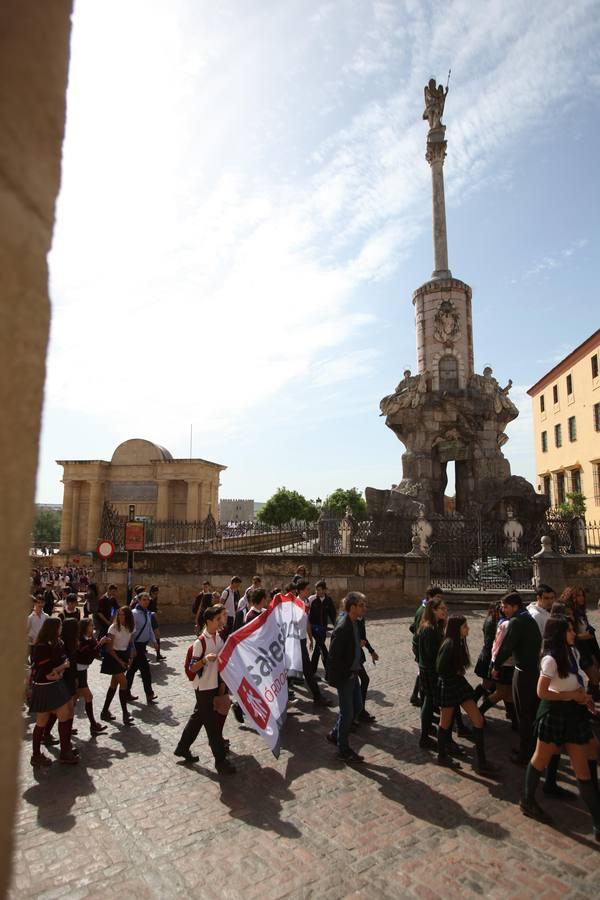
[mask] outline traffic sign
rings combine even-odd
[[[103,559],[107,559],[113,556],[115,552],[115,546],[113,542],[109,540],[100,540],[97,545],[96,550],[97,554]]]

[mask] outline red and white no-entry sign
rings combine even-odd
[[[113,542],[109,540],[102,540],[98,542],[96,549],[97,554],[103,559],[107,559],[113,556],[115,552],[115,546]]]

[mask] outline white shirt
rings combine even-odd
[[[558,676],[556,660],[548,654],[541,659],[540,674],[551,679],[548,690],[559,693],[574,691],[582,686],[577,677],[574,673],[569,672],[566,678],[562,678]],[[580,667],[579,662],[579,654],[577,650],[573,648],[573,652],[577,663],[579,675],[582,678],[584,686],[587,681],[587,677]]]
[[[117,627],[116,622],[110,625],[107,633],[112,639],[112,644],[113,650],[122,652],[127,650],[132,640],[132,633],[124,626],[119,630]]]
[[[218,660],[206,663],[200,670],[199,669],[192,683],[195,690],[211,690],[218,687]],[[224,644],[218,633],[212,636],[204,629],[201,636],[204,640],[206,647],[204,651],[203,645],[203,641],[199,638],[195,641],[193,649],[193,658],[197,660],[207,655],[214,654],[218,655]]]
[[[235,608],[234,591],[230,586],[222,592],[221,599],[226,608],[228,618],[235,618],[236,610]]]
[[[43,624],[49,617],[43,610],[39,616],[38,616],[34,610],[27,618],[27,635],[29,644],[34,644],[37,638]]]
[[[543,638],[546,623],[550,617],[550,612],[542,607],[533,602],[527,606],[527,611],[536,622]]]

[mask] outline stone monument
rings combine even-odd
[[[514,518],[520,521],[541,518],[547,504],[525,479],[513,476],[501,449],[508,439],[504,429],[519,414],[509,395],[512,381],[501,387],[488,365],[480,375],[474,369],[471,287],[453,276],[449,268],[443,170],[447,147],[446,128],[442,120],[448,90],[431,79],[425,89],[425,109],[423,117],[429,124],[425,157],[431,169],[432,193],[434,269],[430,279],[413,293],[415,316],[418,372],[414,375],[407,369],[394,392],[382,399],[380,407],[387,424],[407,448],[402,457],[403,477],[390,491],[365,490],[370,510],[374,515],[392,511],[404,516],[443,517],[448,463],[455,464],[456,512],[463,516],[478,516],[499,522]]]

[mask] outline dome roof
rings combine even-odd
[[[116,465],[136,465],[147,464],[156,460],[172,460],[173,458],[170,452],[163,447],[147,440],[141,439],[129,439],[118,446],[115,450],[111,460],[111,464]]]

